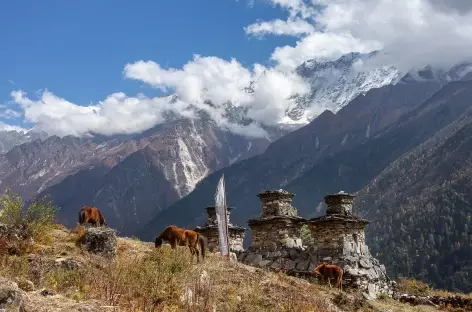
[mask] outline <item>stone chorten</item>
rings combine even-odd
[[[274,250],[279,247],[293,247],[302,248],[302,242],[300,236],[301,222],[306,220],[296,215],[297,211],[291,204],[292,199],[295,195],[284,190],[268,190],[257,195],[260,199],[262,203],[262,212],[260,216],[256,218],[248,220],[248,224],[251,228],[252,236],[251,249],[255,250],[257,249],[268,248]]]
[[[353,252],[357,254],[368,253],[368,248],[365,244],[365,227],[370,222],[353,215],[352,210],[352,204],[355,196],[345,193],[338,193],[325,196],[325,202],[327,206],[325,215],[320,217],[313,218],[308,221],[308,225],[314,241],[313,246],[320,255],[320,259],[327,257],[334,258],[343,255],[347,255]]]
[[[324,216],[313,218],[306,222],[311,232],[314,243],[306,250],[310,255],[310,262],[315,263],[319,263],[323,261],[341,266],[344,270],[343,285],[353,288],[361,290],[369,296],[375,298],[380,292],[392,296],[396,284],[387,277],[385,266],[380,264],[378,260],[372,257],[368,248],[365,242],[365,227],[370,222],[352,214],[352,204],[355,196],[343,192],[327,195],[324,199],[327,206],[326,213]]]
[[[195,228],[195,231],[201,233],[208,238],[208,249],[212,252],[218,251],[219,249],[218,226],[216,214],[216,210],[214,206],[210,206],[205,208],[207,212],[207,220],[204,226]],[[243,251],[243,242],[245,234],[247,229],[239,226],[233,225],[230,220],[230,211],[234,209],[233,207],[227,207],[227,215],[229,247],[231,252],[239,251]]]

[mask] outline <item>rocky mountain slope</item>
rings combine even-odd
[[[372,249],[388,266],[395,275],[406,275],[424,279],[438,287],[471,292],[472,288],[472,219],[472,194],[469,190],[472,186],[472,141],[470,135],[472,131],[472,104],[470,100],[472,93],[472,81],[455,87],[458,99],[448,107],[444,106],[439,112],[444,117],[450,114],[454,108],[467,103],[469,108],[458,118],[422,144],[406,153],[387,167],[367,186],[359,192],[355,206],[373,222],[369,228],[368,237]]]
[[[0,130],[0,154],[4,154],[13,148],[13,147],[39,139],[43,140],[48,137],[47,133],[43,132],[31,131],[27,131],[5,130]]]
[[[82,205],[91,205],[99,207],[107,217],[107,222],[125,234],[128,234],[148,221],[155,213],[165,209],[170,205],[193,190],[195,184],[212,172],[236,162],[264,151],[269,143],[267,139],[249,139],[220,130],[212,121],[204,119],[187,120],[181,119],[158,127],[134,138],[121,143],[112,150],[117,151],[127,145],[125,156],[111,153],[109,148],[104,149],[105,155],[99,154],[101,162],[89,162],[87,166],[81,167],[61,181],[41,191],[40,196],[48,194],[61,209],[59,213],[59,220],[70,226],[77,222],[77,213]],[[83,153],[90,154],[89,149]]]
[[[132,142],[125,143],[118,140],[112,140],[104,142],[96,142],[91,139],[84,139],[69,137],[60,138],[56,136],[52,136],[43,141],[37,139],[33,142],[20,145],[15,147],[5,154],[0,156],[0,190],[3,191],[8,187],[20,194],[23,198],[28,199],[34,196],[52,185],[57,183],[66,177],[84,168],[88,168],[94,165],[101,164],[110,167],[134,151],[138,149],[138,146]]]
[[[364,95],[359,96],[336,114],[327,110],[308,125],[290,133],[272,143],[263,154],[231,166],[215,173],[202,181],[193,192],[162,213],[157,215],[142,234],[146,238],[151,237],[156,228],[164,227],[168,223],[178,222],[182,225],[194,225],[202,221],[205,206],[213,203],[213,197],[219,177],[224,173],[226,181],[228,202],[237,208],[232,214],[235,222],[244,224],[248,217],[259,215],[260,205],[256,193],[269,188],[286,188],[305,175],[317,164],[327,163],[343,151],[347,151],[363,143],[374,139],[378,133],[402,120],[400,116],[413,111],[426,99],[442,87],[441,83],[434,79],[427,79],[429,72],[424,72],[425,79],[418,81],[407,75],[398,84],[371,90]],[[327,188],[317,190],[311,185],[304,184],[303,189],[312,196],[306,206],[300,207],[302,214],[312,213],[325,192],[340,190]],[[326,179],[322,184],[333,187],[335,178],[344,167],[335,162],[329,168],[335,168],[318,174]],[[300,204],[300,197],[296,196],[294,204]],[[359,189],[366,184],[359,184]]]

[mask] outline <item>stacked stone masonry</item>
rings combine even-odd
[[[252,231],[253,239],[249,250],[238,253],[238,260],[249,265],[284,271],[288,273],[292,272],[304,273],[308,276],[322,261],[341,266],[344,270],[343,287],[358,289],[370,298],[376,298],[381,292],[391,297],[395,290],[395,283],[388,278],[385,267],[376,259],[372,257],[365,242],[364,228],[369,222],[352,214],[352,203],[354,196],[342,193],[325,196],[325,202],[327,206],[326,215],[308,220],[292,215],[279,216],[281,212],[290,211],[287,207],[283,209],[278,208],[269,210],[274,215],[247,221]],[[272,205],[277,207],[284,206],[294,195],[284,191],[269,191],[261,194],[270,194]],[[286,244],[287,240],[291,242],[300,240],[300,229],[303,224],[307,224],[313,237],[314,243],[306,247],[299,244]],[[274,192],[279,192],[281,200],[277,203]],[[263,215],[267,215],[268,210],[263,201]]]
[[[294,194],[288,192],[283,190],[273,190],[257,194],[262,203],[262,210],[261,215],[257,218],[248,220],[248,224],[251,229],[252,235],[251,250],[262,249],[271,249],[283,246],[288,248],[295,247],[301,248],[302,244],[300,233],[302,222],[306,220],[298,216],[295,208],[291,204]]]
[[[219,250],[218,222],[216,214],[216,210],[214,206],[209,206],[211,207],[206,207],[207,215],[207,221],[203,227],[198,227],[194,230],[203,234],[207,238],[208,242],[208,248],[211,252],[215,252]],[[228,240],[229,240],[230,251],[235,252],[243,251],[243,242],[246,230],[245,228],[233,225],[230,220],[230,211],[235,208],[227,207]]]
[[[291,204],[294,194],[288,192],[283,190],[276,190],[274,191],[270,190],[264,192],[257,195],[262,203],[262,209],[261,218],[269,217],[274,216],[296,216],[297,214],[296,210]]]
[[[271,217],[273,218],[259,219],[253,219],[248,222],[252,232],[252,236],[251,249],[265,249],[267,248],[272,249],[281,246],[289,248],[294,247],[302,247],[302,242],[300,235],[301,223],[299,223],[305,219],[293,217]]]

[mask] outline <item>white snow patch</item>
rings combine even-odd
[[[47,183],[51,181],[52,179],[56,177],[63,172],[61,171],[57,171],[59,172],[55,172],[57,173],[42,183],[41,187],[38,189],[37,194],[41,193],[46,187]]]
[[[371,128],[371,124],[369,123],[366,130],[366,138],[369,138],[370,136]]]
[[[32,178],[30,179],[34,180],[44,176],[44,175],[48,173],[48,170],[44,168],[42,169],[38,172],[30,177]]]
[[[181,192],[185,195],[192,191],[197,183],[204,178],[208,174],[209,170],[203,162],[202,159],[193,159],[191,154],[185,142],[179,137],[177,143],[179,150],[179,157],[181,161],[183,173],[185,179],[185,183],[178,183],[179,187],[181,187]]]

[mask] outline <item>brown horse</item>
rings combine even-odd
[[[335,279],[336,281],[336,287],[339,287],[340,291],[342,291],[342,281],[343,271],[340,267],[336,265],[328,264],[326,262],[322,262],[321,264],[314,269],[313,274],[322,278],[326,281],[327,280],[330,287],[332,287],[330,281],[330,279]]]
[[[82,226],[83,223],[89,223],[98,226],[107,226],[107,224],[102,214],[99,209],[95,207],[83,206],[79,213],[79,222]]]
[[[169,225],[155,240],[155,247],[158,248],[161,246],[163,241],[168,241],[171,245],[172,249],[176,249],[176,246],[184,246],[188,245],[193,259],[193,255],[196,254],[197,258],[197,262],[199,262],[199,252],[197,248],[199,243],[201,251],[203,261],[205,258],[205,251],[207,247],[207,239],[201,234],[191,230],[180,228],[175,225]]]

